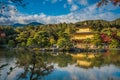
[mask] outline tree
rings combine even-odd
[[[119,47],[119,44],[117,40],[113,39],[112,40],[109,46],[111,48],[115,48]]]
[[[27,41],[27,46],[34,46],[35,44],[35,39],[31,38],[28,38]]]
[[[19,42],[25,42],[26,44],[27,40],[27,39],[30,35],[28,31],[22,31],[24,32],[20,32],[18,35],[18,37],[16,37],[16,40]]]
[[[106,35],[108,34],[101,33],[100,36],[102,40],[102,42],[107,44],[111,42],[111,36]]]
[[[28,5],[28,1],[27,3],[26,0],[1,0],[0,3],[0,14],[1,14],[10,10],[9,8],[9,4],[10,6],[11,4],[17,6],[26,7],[24,6]],[[99,7],[103,5],[107,5],[110,1],[113,5],[117,6],[116,5],[120,6],[120,0],[100,0],[100,2],[98,2],[97,6]],[[16,10],[15,8],[14,10]],[[64,24],[65,26],[65,23]]]
[[[26,43],[24,42],[20,42],[22,43],[18,46],[25,47],[26,45]]]
[[[107,5],[110,1],[113,5],[118,6],[116,5],[120,6],[120,0],[100,0],[102,1],[98,2],[97,6],[99,7],[103,5]]]
[[[94,45],[98,47],[99,46],[101,45],[102,41],[101,36],[100,38],[100,34],[96,34],[92,39],[93,40],[91,40]]]
[[[111,35],[113,31],[109,28],[104,28],[101,32],[109,36],[111,36]]]
[[[66,39],[65,38],[61,38],[57,40],[59,41],[57,43],[60,48],[62,48],[66,46]]]
[[[117,36],[120,36],[120,30],[117,31]]]
[[[10,10],[9,8],[9,4],[10,6],[12,3],[12,5],[25,7],[27,3],[26,4],[25,0],[1,0],[0,3],[0,14],[1,14]],[[15,8],[14,10],[16,10]]]
[[[13,40],[9,40],[8,45],[10,47],[14,47],[15,46],[15,42]]]
[[[49,36],[47,32],[43,31],[40,31],[36,33],[34,37],[34,38],[36,41],[37,45],[41,47],[45,47],[50,45],[49,40]]]
[[[73,46],[71,41],[70,40],[63,37],[62,37],[58,39],[57,44],[60,48],[68,49],[72,47]]]
[[[32,52],[33,53],[27,52],[27,54],[19,54],[19,56],[17,60],[16,67],[23,67],[24,71],[24,72],[20,74],[18,79],[21,80],[21,79],[36,80],[41,80],[41,77],[46,76],[51,73],[54,69],[54,65],[53,67],[52,62],[50,62],[50,59],[49,61],[47,55],[44,54],[46,53],[38,53],[40,54],[36,53]]]
[[[54,38],[50,38],[50,42],[51,46],[56,43],[55,39]]]

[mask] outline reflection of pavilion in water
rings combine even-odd
[[[0,79],[1,80],[30,80],[31,77],[31,80],[65,80],[63,79],[70,80],[103,80],[103,76],[104,77],[107,79],[104,80],[120,80],[119,71],[120,73],[120,58],[119,51],[115,51],[113,52],[111,51],[103,53],[95,53],[97,54],[89,53],[80,53],[74,54],[76,53],[71,54],[67,53],[57,53],[57,55],[54,54],[56,53],[45,53],[35,52],[35,54],[34,55],[31,51],[30,53],[26,52],[21,53],[19,50],[20,53],[17,58],[17,63],[14,65],[6,65],[5,69],[7,74],[5,75],[8,75],[7,77],[7,79],[4,79],[3,76],[4,74],[1,74]],[[9,76],[8,73],[7,72],[9,70],[6,69],[7,67],[8,66],[12,72],[9,73]],[[79,78],[78,79],[74,78],[71,78],[71,73],[75,76]],[[110,70],[110,72],[112,68],[112,71],[109,75],[107,71],[108,70]],[[100,74],[102,74],[102,78],[98,77]],[[94,76],[95,76],[98,78],[92,79],[94,78],[90,78]],[[18,67],[14,69],[14,66],[17,65]],[[92,76],[90,77],[87,76],[90,75],[92,74]],[[10,58],[10,64],[12,60]],[[115,75],[114,75],[115,73],[119,73]],[[103,75],[103,71],[105,72]],[[66,76],[66,75],[70,75],[70,76]],[[7,53],[10,54],[10,53],[11,52]],[[6,64],[2,65],[5,66],[5,65]],[[38,74],[39,76],[39,77],[37,76]],[[109,79],[107,78],[107,77],[109,77]],[[1,50],[0,52],[1,54]],[[76,65],[77,63],[77,67]],[[97,68],[97,72],[96,70]],[[106,78],[106,74],[107,76]],[[13,62],[14,64],[14,61]],[[110,66],[111,65],[113,66]],[[61,74],[63,75],[60,75]],[[119,79],[116,79],[117,78]]]
[[[77,66],[86,67],[86,68],[94,66],[93,65],[91,60],[97,57],[98,55],[99,57],[99,54],[87,53],[89,54],[85,53],[79,53],[77,54],[71,54],[71,57],[72,55],[74,60],[75,58],[77,65]]]

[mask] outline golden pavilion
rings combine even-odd
[[[76,33],[74,34],[73,35],[71,39],[72,39],[72,40],[76,45],[76,47],[83,47],[84,48],[85,46],[84,42],[85,44],[85,40],[93,38],[95,33],[92,31],[91,26],[85,25],[81,26],[76,28]],[[90,45],[90,44],[89,43],[89,45]]]

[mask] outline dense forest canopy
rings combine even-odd
[[[55,44],[59,46],[60,48],[64,48],[68,49],[72,47],[73,45],[72,41],[71,43],[71,38],[74,33],[75,33],[76,29],[76,27],[79,27],[86,24],[86,25],[91,26],[92,30],[96,32],[97,32],[101,33],[95,37],[97,37],[100,36],[105,38],[106,39],[102,41],[106,41],[107,38],[108,43],[112,40],[108,39],[113,35],[115,36],[114,38],[118,40],[120,40],[120,39],[118,39],[120,27],[120,19],[117,19],[113,21],[97,20],[90,20],[74,23],[76,24],[71,23],[67,24],[67,23],[54,24],[40,25],[35,26],[31,25],[26,26],[22,27],[3,26],[0,26],[0,35],[4,35],[2,34],[5,33],[5,37],[0,36],[0,45],[4,45],[8,44],[9,47],[17,47],[15,46],[24,47],[40,47],[42,48],[47,47],[51,47]],[[114,33],[112,32],[116,32],[116,34]],[[114,29],[115,28],[117,29]]]

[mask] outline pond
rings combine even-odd
[[[0,80],[120,80],[120,51],[118,50],[111,50],[104,53],[72,53],[62,52],[58,53],[46,52],[32,52],[26,51],[20,50],[22,51],[16,51],[0,50]]]

